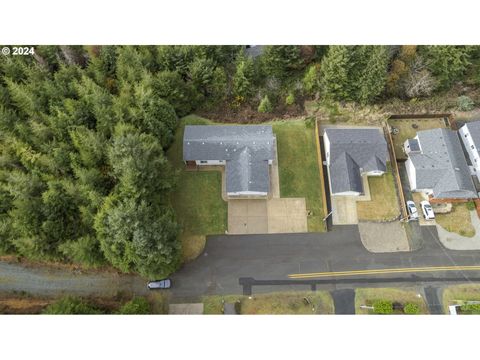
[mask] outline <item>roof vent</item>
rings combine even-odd
[[[205,142],[202,142],[202,144],[205,144]]]

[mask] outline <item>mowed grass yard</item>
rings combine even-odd
[[[357,288],[355,298],[355,308],[356,314],[373,314],[373,311],[369,309],[363,309],[359,306],[365,305],[370,306],[376,301],[381,300],[385,300],[393,302],[398,302],[404,305],[410,303],[418,305],[419,309],[419,314],[428,314],[428,308],[423,298],[417,296],[417,292],[413,289],[379,288]]]
[[[239,308],[241,314],[261,314],[266,315],[289,314],[334,314],[334,309],[333,300],[328,292],[324,291],[318,291],[314,292],[283,292],[263,294],[254,294],[250,300],[247,296],[207,296],[203,298],[204,308],[204,314],[222,314],[223,306],[222,301],[235,303],[236,301],[240,301]],[[307,298],[309,302],[304,299]]]
[[[400,213],[399,204],[393,176],[390,164],[387,164],[387,172],[381,176],[374,176],[368,177],[369,188],[370,188],[371,201],[357,201],[357,209],[358,219],[361,221],[386,221],[395,219]]]
[[[280,197],[305,197],[307,210],[312,214],[307,219],[309,232],[318,232],[325,231],[323,219],[324,216],[322,198],[322,188],[318,164],[316,147],[314,123],[303,120],[284,120],[280,121],[275,121],[271,123],[277,138],[277,144],[280,186]]]
[[[451,213],[441,214],[439,213],[435,214],[436,223],[446,230],[450,232],[456,233],[462,236],[469,237],[473,237],[475,234],[475,229],[472,224],[470,214],[470,212],[467,207],[467,204],[463,203],[453,204]]]
[[[414,138],[418,131],[431,129],[438,128],[445,128],[447,127],[443,118],[432,118],[430,119],[396,119],[388,120],[389,125],[398,129],[399,133],[395,135],[392,134],[392,137],[394,145],[396,158],[399,160],[406,160],[407,158],[403,151],[403,146],[404,142],[408,139]],[[412,127],[416,125],[416,128]]]
[[[186,171],[183,159],[183,134],[185,125],[206,125],[214,123],[194,115],[191,115],[181,119],[175,137],[174,143],[168,151],[167,156],[179,173],[176,189],[172,195],[172,204],[176,213],[177,220],[181,227],[180,237],[182,244],[182,252],[184,261],[192,260],[202,252],[205,245],[206,235],[217,234],[223,234],[227,229],[227,203],[222,199],[221,192],[222,187],[221,172],[217,171]]]
[[[466,284],[448,287],[443,290],[443,294],[442,299],[443,304],[445,313],[449,313],[448,306],[457,304],[457,301],[480,301],[480,284]]]

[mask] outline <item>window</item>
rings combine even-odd
[[[203,164],[207,164],[208,162],[209,161],[201,160],[200,163]]]

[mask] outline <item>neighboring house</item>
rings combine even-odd
[[[383,135],[379,129],[325,129],[323,138],[327,165],[329,177],[330,188],[332,195],[345,195],[358,196],[364,194],[362,175],[373,176],[381,176],[386,170],[386,166],[388,154],[387,144]]]
[[[478,197],[463,150],[460,140],[456,132],[451,129],[435,129],[419,131],[414,139],[409,139],[404,142],[404,150],[408,157],[405,164],[409,180],[411,191],[418,192],[422,192],[436,199],[469,199]]]
[[[477,177],[480,181],[480,155],[479,151],[480,145],[480,121],[475,121],[467,123],[459,129],[459,135],[463,142],[466,150],[469,156],[471,163],[471,168],[473,172]]]
[[[246,45],[245,47],[245,51],[246,55],[251,57],[255,59],[263,54],[265,46],[261,45]]]
[[[269,168],[275,158],[276,150],[276,139],[271,126],[253,125],[234,126],[226,125],[197,125],[185,127],[183,143],[183,158],[188,166],[220,165],[225,166],[226,193],[228,197],[267,197],[270,190],[270,179]]]

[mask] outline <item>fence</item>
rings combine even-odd
[[[395,150],[393,144],[393,140],[389,129],[389,125],[384,121],[383,128],[384,133],[387,140],[387,146],[389,153],[392,170],[396,185],[401,213],[401,218],[404,219],[408,217],[406,209],[406,203],[404,194],[397,163],[396,159]]]
[[[428,114],[398,114],[390,115],[387,121],[389,120],[414,119],[428,119],[443,118],[445,119],[446,125],[454,130],[456,130],[456,123],[453,114],[449,113],[440,113],[430,114],[426,113]]]
[[[322,189],[322,198],[324,214],[323,216],[325,220],[326,219],[328,215],[328,207],[326,195],[326,188],[324,178],[323,164],[323,160],[321,152],[320,141],[319,126],[317,118],[315,121],[315,139],[317,151],[317,159],[318,163],[321,182]],[[328,228],[326,222],[325,224],[325,228],[328,232]]]

